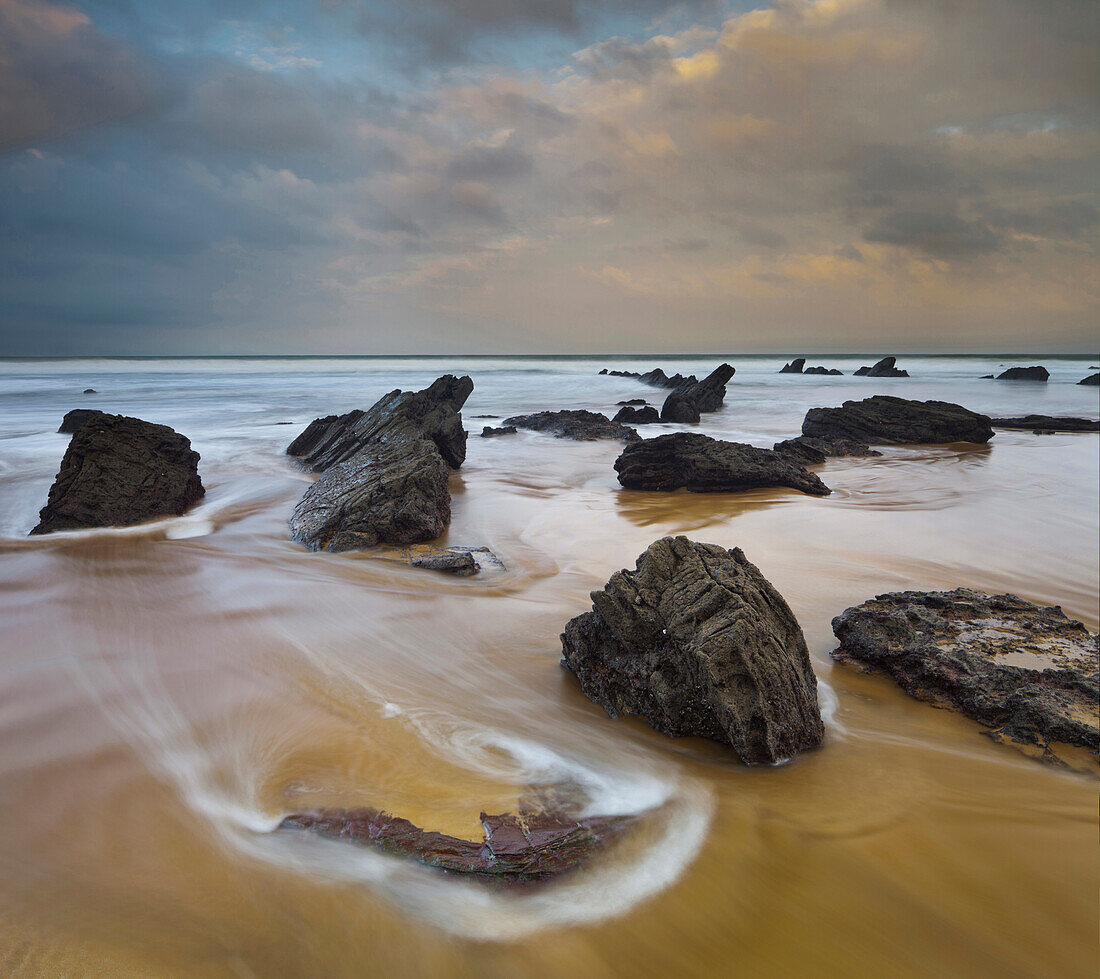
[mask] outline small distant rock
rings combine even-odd
[[[1090,375],[1076,383],[1079,385],[1097,386],[1100,385],[1100,372]]]
[[[780,369],[779,373],[802,373],[806,360],[805,358],[797,358],[786,364]]]
[[[1027,430],[1049,432],[1100,432],[1100,421],[1070,416],[1048,416],[1032,414],[1026,416],[991,419],[991,424],[996,428]]]
[[[822,375],[841,376],[844,374],[841,370],[834,368],[827,368],[823,366],[807,367],[803,372],[805,375]]]
[[[1028,367],[1013,367],[1006,370],[995,378],[999,380],[1013,380],[1036,381],[1044,382],[1048,381],[1050,375],[1048,370],[1044,367],[1040,366],[1030,366]]]
[[[617,406],[644,406],[648,404],[645,399],[632,399],[616,402]]]
[[[556,437],[585,441],[604,439],[615,439],[629,442],[639,440],[640,436],[634,429],[613,421],[603,414],[584,410],[559,410],[510,417],[504,420],[503,425],[549,433]]]
[[[717,440],[698,433],[677,432],[634,443],[626,448],[614,464],[620,484],[627,488],[666,491],[684,488],[692,492],[724,492],[767,487],[789,487],[811,495],[824,496],[831,492],[819,478],[786,455],[744,444]]]
[[[487,438],[517,434],[517,428],[512,425],[507,426],[497,427],[484,426],[480,437]]]
[[[646,424],[655,423],[661,420],[660,415],[656,408],[648,405],[638,408],[626,404],[615,416],[611,421],[627,424]]]
[[[811,465],[823,463],[827,457],[880,457],[882,453],[871,448],[866,444],[855,440],[839,438],[832,439],[798,437],[775,443],[772,451],[781,454],[786,454],[802,465]]]
[[[917,401],[881,395],[858,401],[846,401],[840,408],[812,408],[806,413],[801,433],[810,438],[849,439],[870,444],[945,444],[955,442],[987,443],[994,434],[989,418],[956,404],[937,401]]]
[[[982,375],[981,379],[994,379],[996,375],[992,374]]]
[[[906,370],[896,369],[896,358],[892,356],[883,358],[872,366],[863,366],[855,371],[855,376],[863,376],[879,378],[884,377],[890,377],[901,378],[910,376]]]
[[[88,394],[96,394],[97,392],[95,389],[91,388],[86,388],[88,389],[84,389],[83,394],[87,395]]]

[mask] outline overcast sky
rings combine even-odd
[[[1095,351],[1100,312],[1100,4],[1094,0],[789,0],[777,3],[547,0],[105,0],[71,3],[0,0],[0,354],[886,351],[930,350]]]

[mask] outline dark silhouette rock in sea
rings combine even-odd
[[[646,424],[655,423],[661,420],[660,415],[656,408],[648,405],[638,408],[628,405],[621,408],[611,421],[626,424]]]
[[[552,434],[556,437],[585,441],[604,439],[616,439],[624,441],[637,441],[640,437],[634,429],[613,421],[603,414],[584,410],[561,410],[535,413],[507,418],[502,424]]]
[[[696,423],[700,421],[700,412],[696,403],[690,398],[674,390],[664,401],[659,417],[660,420],[669,423]]]
[[[806,358],[797,358],[786,364],[780,369],[779,373],[795,373],[799,374],[803,372],[803,369],[806,362]]]
[[[88,388],[84,389],[83,394],[87,395],[88,394],[96,394],[97,392],[95,389],[91,388]]]
[[[287,448],[287,454],[299,458],[316,472],[322,472],[331,466],[349,459],[365,446],[383,442],[428,439],[436,445],[444,460],[453,468],[459,468],[465,458],[466,435],[459,412],[474,387],[469,376],[443,375],[419,393],[395,390],[384,396],[367,411],[357,410],[314,420]]]
[[[870,444],[943,444],[957,442],[986,443],[994,434],[988,417],[952,403],[936,401],[917,401],[882,395],[878,395],[859,401],[846,401],[838,408],[812,408],[807,413],[802,426],[802,435],[814,438],[849,439]]]
[[[666,400],[661,412],[661,421],[698,421],[698,414],[717,411],[723,404],[727,383],[735,373],[735,368],[727,364],[722,364],[701,381],[688,380],[676,387]],[[695,418],[686,417],[693,412],[684,407],[688,404],[694,411]]]
[[[684,376],[678,373],[669,377],[660,367],[645,373],[602,369],[599,373],[614,376],[632,378],[652,386],[667,388],[676,388],[684,385],[698,383],[694,375]]]
[[[908,371],[896,369],[896,358],[892,356],[883,358],[872,366],[862,366],[854,372],[855,376],[864,376],[877,378],[886,377],[893,377],[900,378],[909,376]]]
[[[58,433],[72,434],[79,430],[85,423],[93,418],[107,415],[107,413],[94,409],[73,409],[66,413],[58,429]]]
[[[842,376],[844,372],[835,368],[827,368],[823,366],[808,367],[801,373],[808,375],[819,375]]]
[[[616,402],[617,406],[643,406],[647,405],[647,401],[644,399],[632,399]]]
[[[191,448],[190,441],[169,427],[134,418],[97,412],[78,426],[64,454],[59,470],[32,534],[106,526],[128,526],[159,517],[181,515],[202,497],[205,491],[197,469],[200,455]]]
[[[829,457],[877,457],[883,454],[871,448],[866,444],[855,440],[839,438],[835,439],[815,438],[800,436],[773,444],[773,451],[779,454],[788,456],[803,466],[823,463]]]
[[[486,438],[517,434],[517,427],[510,425],[508,426],[496,427],[484,426],[480,436]]]
[[[1049,416],[1032,414],[1026,416],[990,419],[994,428],[1051,432],[1100,432],[1100,421],[1070,416]]]
[[[498,886],[519,886],[545,881],[577,868],[594,854],[612,845],[638,817],[625,815],[581,816],[566,812],[521,806],[516,814],[480,815],[484,838],[476,842],[420,828],[408,820],[368,807],[352,809],[318,809],[286,816],[279,828],[308,830],[330,838],[376,848],[399,857],[410,858],[446,874],[455,874]]]
[[[724,492],[767,487],[789,487],[811,495],[827,496],[831,491],[819,478],[788,456],[749,445],[718,440],[699,433],[676,432],[641,441],[627,447],[613,464],[620,482],[625,488],[668,491],[684,488],[692,492]]]
[[[1049,372],[1045,367],[1039,366],[1031,366],[1027,367],[1013,367],[1008,369],[997,375],[996,379],[1001,380],[1016,380],[1046,382],[1049,378]]]
[[[1088,376],[1076,383],[1079,385],[1094,386],[1100,385],[1100,372]]]
[[[1059,744],[1086,749],[1096,761],[1100,747],[1100,680],[1097,639],[1082,623],[1068,618],[1059,607],[1041,607],[1010,594],[992,595],[962,588],[946,592],[906,592],[883,594],[834,618],[831,626],[840,644],[832,654],[835,659],[883,671],[894,678],[907,693],[930,704],[958,711],[986,726],[991,737],[1051,762],[1059,763]]]
[[[593,609],[569,621],[562,636],[563,665],[577,676],[584,694],[616,718],[622,713],[641,716],[658,732],[674,737],[699,736],[729,745],[746,764],[774,764],[821,745],[824,731],[817,696],[817,686],[802,630],[784,599],[742,552],[679,537],[657,540],[638,558],[635,570],[616,571],[603,590],[591,593]]]

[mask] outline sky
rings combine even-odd
[[[1100,4],[1093,0],[791,0],[749,2],[637,0],[272,0],[0,0],[0,355],[600,353],[604,352],[1095,351],[1100,345]]]

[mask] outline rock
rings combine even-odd
[[[1027,416],[991,419],[991,424],[996,428],[1030,430],[1042,430],[1048,432],[1093,432],[1100,431],[1100,421],[1068,416],[1049,416],[1032,414]]]
[[[882,359],[872,366],[863,366],[855,371],[855,376],[882,377],[909,377],[908,371],[896,369],[896,357],[890,356]]]
[[[800,436],[773,444],[773,451],[780,454],[786,454],[803,466],[823,463],[827,457],[877,457],[883,454],[858,441],[839,438],[835,439],[813,438]]]
[[[403,544],[421,543],[439,537],[450,522],[449,469],[434,443],[424,439],[373,444],[359,449],[351,458],[329,467],[303,495],[290,518],[291,538],[312,550],[339,552],[372,547],[380,543]]]
[[[314,420],[287,448],[287,454],[297,457],[319,473],[351,457],[365,446],[382,442],[427,439],[435,444],[446,462],[453,468],[459,468],[465,458],[466,435],[459,412],[474,387],[469,376],[443,375],[424,390],[415,393],[395,390],[384,396],[367,411],[355,410],[343,415],[333,415]]]
[[[378,848],[393,855],[410,858],[445,873],[463,875],[482,882],[506,886],[528,884],[553,878],[578,866],[598,851],[609,847],[637,818],[625,815],[579,817],[570,813],[521,807],[516,814],[480,815],[484,836],[482,841],[472,841],[422,829],[409,821],[370,807],[353,809],[321,809],[290,815],[281,822],[280,829],[302,829],[340,840]]]
[[[569,621],[562,636],[563,665],[577,676],[584,694],[616,718],[623,713],[642,716],[656,731],[673,737],[700,736],[731,746],[745,764],[775,764],[822,743],[823,733],[816,684],[802,630],[783,598],[742,552],[678,537],[657,540],[637,560],[635,571],[616,571],[603,590],[592,593],[593,609]]]
[[[723,405],[726,384],[735,373],[735,368],[727,364],[722,364],[701,381],[688,380],[676,387],[664,404],[669,405],[670,401],[678,405],[685,401],[692,403],[698,413],[706,413],[716,411]],[[661,416],[663,420],[675,420],[667,416],[663,406]],[[678,407],[672,411],[680,411]]]
[[[807,413],[802,426],[802,435],[815,438],[850,439],[871,444],[895,443],[900,444],[913,443],[943,444],[957,442],[985,443],[994,435],[989,418],[952,403],[936,401],[916,401],[880,395],[857,401],[846,401],[840,408],[812,408]]]
[[[611,421],[622,423],[637,424],[646,424],[659,422],[661,418],[656,408],[648,405],[640,408],[635,408],[629,405],[621,408]]]
[[[648,404],[645,399],[632,399],[628,400],[616,402],[617,406],[644,406]]]
[[[784,455],[745,444],[722,441],[697,433],[677,432],[638,442],[625,448],[614,465],[620,483],[626,488],[670,491],[683,487],[692,492],[722,492],[761,487],[787,486],[811,495],[826,496],[831,492],[818,477]]]
[[[191,449],[190,441],[169,427],[126,416],[97,413],[78,427],[68,445],[38,524],[30,534],[106,526],[128,526],[154,518],[182,514],[205,494],[197,469],[199,454]]]
[[[84,389],[83,394],[87,395],[88,394],[96,394],[97,392],[95,389],[91,388],[86,388],[88,389]]]
[[[514,426],[508,426],[496,427],[484,426],[480,436],[486,438],[517,434],[517,428]]]
[[[1086,377],[1078,382],[1076,383],[1079,385],[1096,386],[1100,385],[1100,372],[1098,372]]]
[[[618,439],[624,441],[637,441],[640,437],[636,431],[610,419],[606,415],[585,410],[562,410],[558,411],[546,411],[528,415],[516,416],[504,420],[503,424],[552,434],[559,438],[567,438],[584,441],[602,439]]]
[[[996,375],[992,374],[982,375],[981,379],[994,379]]]
[[[93,418],[101,416],[107,417],[106,413],[93,409],[73,409],[66,413],[57,432],[70,434],[74,433],[88,421]]]
[[[1067,618],[1059,607],[1041,607],[1010,594],[992,595],[961,588],[946,592],[905,592],[885,594],[842,613],[831,622],[840,645],[832,654],[837,660],[856,663],[888,673],[908,694],[939,707],[954,709],[985,725],[996,740],[1015,745],[1048,761],[1058,762],[1058,744],[1087,749],[1095,759],[1100,748],[1100,681],[1097,640],[1081,623]]]
[[[694,375],[685,376],[678,374],[669,377],[659,368],[658,368],[644,374],[627,371],[604,370],[599,373],[615,376],[632,378],[653,386],[667,388],[675,388],[688,384],[698,383]]]
[[[674,391],[668,396],[662,407],[659,420],[671,423],[696,423],[700,421],[700,412],[698,406],[692,399]]]
[[[805,358],[796,358],[782,367],[779,373],[802,373],[806,360]]]
[[[822,375],[841,376],[844,374],[841,370],[834,368],[830,369],[823,366],[817,366],[815,367],[806,368],[802,373],[809,375]]]
[[[999,380],[1022,380],[1046,382],[1049,378],[1049,372],[1045,367],[1039,366],[1031,366],[1029,367],[1014,367],[1006,370],[995,378]]]

